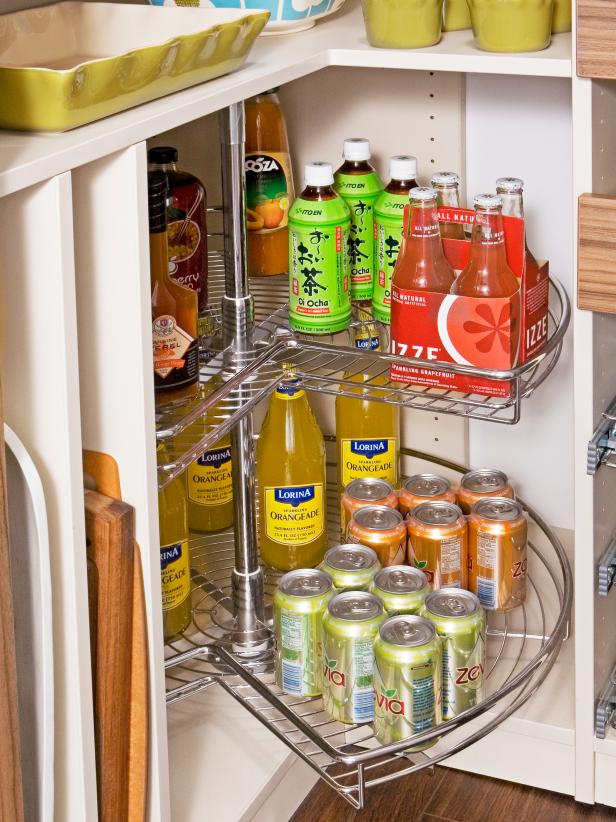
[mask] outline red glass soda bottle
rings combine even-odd
[[[458,174],[454,172],[443,171],[432,174],[431,183],[437,194],[437,200],[438,206],[456,208],[460,208],[459,192],[460,178]],[[463,225],[457,223],[445,222],[440,224],[441,237],[462,240],[466,239]]]
[[[436,191],[432,188],[424,187],[416,187],[410,191],[410,211],[405,238],[393,273],[392,286],[402,290],[420,290],[449,293],[455,278],[454,271],[444,255],[439,227]]]
[[[472,236],[470,258],[468,264],[455,281],[451,289],[452,294],[469,297],[500,298],[512,297],[519,292],[519,281],[508,265],[505,246],[505,238],[502,215],[502,197],[497,194],[482,194],[474,197],[475,215]]]
[[[496,189],[498,194],[502,196],[503,206],[502,212],[504,216],[512,216],[524,219],[523,194],[524,182],[520,178],[508,177],[501,177],[496,182]],[[532,269],[538,269],[538,264],[536,259],[528,247],[525,234],[525,248],[526,264],[527,270]]]

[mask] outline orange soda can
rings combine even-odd
[[[348,526],[354,511],[368,506],[381,505],[394,509],[398,508],[398,498],[391,485],[387,481],[376,478],[358,478],[347,484],[341,498],[341,532],[343,543],[346,539]]]
[[[404,561],[406,551],[407,535],[407,528],[402,516],[399,511],[382,505],[373,505],[354,511],[347,532],[347,543],[356,543],[370,547],[376,552],[382,566],[399,565]]]
[[[449,481],[445,478],[434,474],[425,473],[412,476],[404,481],[399,492],[399,510],[404,516],[422,503],[436,501],[456,502],[456,494]]]
[[[446,501],[424,502],[410,512],[407,518],[409,540],[408,545],[408,562],[424,571],[432,588],[436,590],[445,587],[467,588],[468,548],[468,535],[466,519],[457,505]]]
[[[514,498],[514,492],[506,474],[500,470],[492,469],[481,469],[468,472],[462,478],[457,493],[457,503],[464,514],[470,514],[473,505],[482,498],[496,496]]]
[[[494,497],[480,500],[474,506],[468,521],[469,537],[469,590],[476,594],[485,610],[509,611],[523,603],[526,597],[527,560],[527,519],[520,502],[504,497]]]

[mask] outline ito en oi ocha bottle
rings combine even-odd
[[[259,490],[259,533],[261,557],[266,564],[284,571],[317,566],[322,560],[327,546],[326,484],[325,446],[323,436],[299,380],[287,377],[273,393],[257,446],[257,474]]]
[[[391,317],[391,285],[393,273],[402,244],[404,217],[404,209],[408,205],[410,191],[416,187],[417,161],[415,157],[408,155],[401,155],[390,158],[390,181],[377,200],[375,206],[375,276],[372,303],[374,317],[382,323],[389,324]]]
[[[343,165],[336,171],[334,187],[337,192],[344,200],[349,208],[351,216],[350,234],[348,240],[351,300],[356,301],[371,301],[374,281],[374,206],[383,188],[383,184],[375,170],[370,163],[371,156],[369,140],[359,138],[352,138],[344,140],[343,149]]]
[[[292,206],[289,216],[289,321],[293,330],[309,334],[333,334],[345,329],[351,320],[350,286],[348,256],[348,243],[351,221],[348,207],[333,189],[334,176],[331,164],[321,162],[308,164],[305,169],[305,188]]]

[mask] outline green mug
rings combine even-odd
[[[468,0],[476,46],[480,49],[493,52],[521,52],[538,51],[544,49],[550,44],[551,38],[553,11],[553,0]]]
[[[443,0],[362,0],[362,5],[367,35],[371,45],[376,47],[410,49],[432,46],[441,40]]]

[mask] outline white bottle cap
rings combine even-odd
[[[497,194],[487,193],[474,196],[474,205],[477,207],[489,209],[502,208],[503,201],[501,196]]]
[[[331,163],[321,162],[308,163],[305,167],[305,184],[308,186],[319,187],[332,185],[334,181],[333,169]]]
[[[435,190],[430,187],[416,187],[411,190],[409,196],[411,201],[422,201],[422,202],[431,200],[436,199],[437,195]]]
[[[391,158],[390,163],[390,178],[396,180],[411,180],[416,178],[417,172],[417,158],[410,155],[399,155]]]
[[[344,140],[343,149],[343,159],[351,161],[366,161],[371,158],[370,145],[369,141],[367,139],[359,138],[350,138]]]
[[[437,172],[432,175],[431,180],[432,185],[436,185],[444,187],[452,187],[460,184],[460,178],[457,173],[448,171]]]
[[[496,182],[496,186],[497,192],[504,193],[523,193],[524,183],[520,178],[506,177],[501,177]]]

